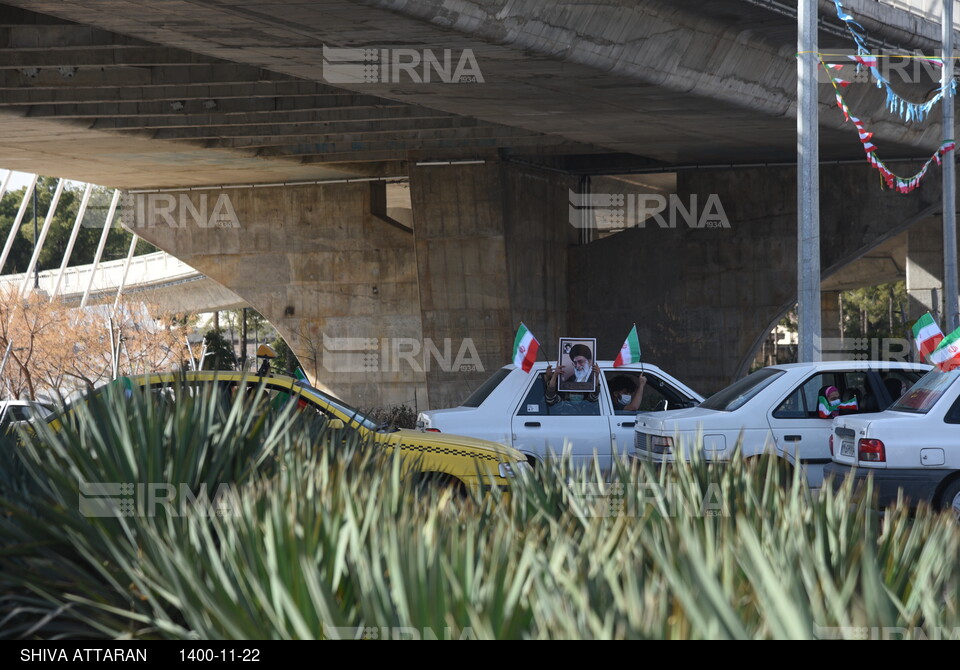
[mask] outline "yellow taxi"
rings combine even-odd
[[[299,411],[313,411],[326,418],[328,427],[334,429],[352,429],[363,440],[383,448],[388,455],[398,448],[405,465],[419,470],[417,480],[445,486],[462,487],[477,494],[496,488],[508,491],[512,481],[528,472],[529,466],[523,454],[510,447],[482,439],[403,429],[377,423],[342,401],[311,386],[304,381],[277,375],[262,376],[230,371],[200,371],[152,374],[120,378],[112,383],[130,391],[139,387],[160,393],[175,394],[178,388],[190,389],[191,394],[198,394],[209,388],[220,392],[222,397],[232,402],[241,388],[252,395],[259,392],[261,401],[265,400],[278,408],[295,401]],[[59,418],[52,418],[52,425],[56,431]]]

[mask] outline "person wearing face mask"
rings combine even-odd
[[[636,383],[631,376],[623,375],[618,375],[609,380],[609,387],[615,412],[635,412],[639,411],[647,381],[646,377],[641,373]]]

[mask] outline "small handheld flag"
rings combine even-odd
[[[515,339],[513,357],[513,362],[516,366],[521,368],[526,372],[530,372],[537,357],[540,345],[538,341],[524,324],[521,322],[520,326]]]
[[[853,397],[845,401],[840,402],[837,406],[838,410],[853,412],[859,411],[858,402],[857,397]]]
[[[636,325],[634,324],[627,338],[623,344],[617,357],[614,363],[614,367],[619,367],[640,361],[641,353],[638,335]]]
[[[833,412],[837,409],[835,405],[831,404],[822,394],[818,399],[818,416],[822,419],[828,419],[832,417]]]
[[[923,316],[913,325],[913,332],[917,349],[920,355],[921,360],[930,360],[930,356],[938,347],[944,339],[944,335],[933,319],[932,315],[928,312]]]
[[[942,371],[947,372],[956,368],[960,367],[960,329],[957,329],[944,338],[929,356],[929,362],[934,365]]]

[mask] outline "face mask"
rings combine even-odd
[[[620,400],[621,404],[626,405],[630,404],[632,400],[632,395],[627,394],[623,394],[620,396]]]

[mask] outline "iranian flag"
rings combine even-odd
[[[617,357],[614,363],[614,367],[619,367],[638,362],[641,356],[639,340],[636,325],[634,324]]]
[[[960,329],[957,329],[943,339],[934,351],[929,355],[929,362],[945,372],[952,370],[960,366]]]
[[[832,413],[838,408],[832,404],[822,395],[818,397],[818,412],[819,418],[828,419],[832,417]]]
[[[936,324],[931,314],[928,312],[916,322],[913,328],[913,332],[918,352],[919,351],[921,360],[928,360],[932,352],[940,345],[944,338],[942,331]]]
[[[516,366],[521,368],[526,372],[530,372],[537,357],[538,351],[540,346],[538,341],[524,324],[521,322],[514,344],[514,349],[513,362]]]
[[[854,412],[859,410],[858,401],[855,396],[848,400],[840,402],[836,409],[846,411],[850,411]]]

